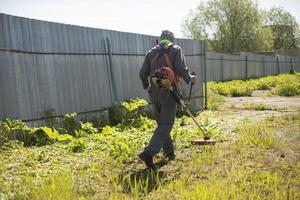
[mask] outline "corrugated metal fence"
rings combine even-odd
[[[214,53],[207,53],[207,81],[220,81],[238,79],[244,79],[251,78],[260,77],[268,75],[274,75],[282,73],[287,73],[291,70],[300,71],[300,57],[293,57],[289,56],[277,55],[274,57],[248,53],[243,52],[238,55],[233,55]]]
[[[73,112],[82,113],[95,111],[102,108],[111,106],[114,102],[137,97],[148,98],[147,94],[142,88],[138,75],[145,54],[155,43],[157,37],[137,34],[106,30],[70,25],[55,23],[12,16],[0,13],[0,120],[7,118],[17,118],[25,120],[37,119],[42,117],[41,112],[53,109],[57,115]],[[181,46],[186,56],[188,66],[198,74],[202,74],[203,58],[203,42],[194,40],[178,39],[177,43]],[[196,86],[194,95],[199,97],[194,106],[199,109],[202,105],[202,77],[200,77]]]

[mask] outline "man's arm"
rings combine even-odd
[[[188,67],[186,65],[185,59],[181,49],[178,45],[176,48],[176,54],[174,60],[174,67],[176,71],[176,72],[187,84],[191,82],[193,83],[195,82],[197,77],[195,75],[191,75],[188,70]]]
[[[149,57],[149,53],[146,54],[148,55],[146,55],[142,66],[139,73],[140,78],[142,81],[143,87],[144,89],[148,89],[149,84],[148,79],[148,78],[150,75],[151,70],[151,66]]]

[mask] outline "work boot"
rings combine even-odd
[[[143,152],[139,154],[138,157],[145,163],[147,167],[151,168],[155,168],[155,167],[153,163],[153,157]]]
[[[176,157],[174,153],[175,152],[173,152],[169,153],[166,157],[167,157],[169,161],[175,160],[175,156]]]

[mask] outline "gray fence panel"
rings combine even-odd
[[[219,81],[236,79],[251,78],[260,77],[270,75],[276,75],[279,73],[287,73],[291,70],[293,66],[296,71],[299,70],[299,58],[287,56],[280,55],[273,57],[243,52],[239,55],[230,55],[215,53],[207,53],[207,77],[209,81]],[[223,57],[223,62],[221,61]]]
[[[187,65],[191,71],[195,71],[195,72],[198,77],[197,81],[196,82],[193,87],[192,96],[193,97],[195,97],[191,103],[191,109],[194,110],[199,110],[199,108],[201,108],[203,104],[203,76],[204,78],[203,69],[203,61],[204,63],[203,57],[191,56],[186,56],[186,61]],[[182,79],[182,84],[181,84],[183,92],[187,96],[190,89],[190,85],[186,84]]]
[[[137,97],[148,98],[147,92],[143,90],[138,74],[146,52],[153,47],[158,37],[152,36],[91,28],[47,22],[0,14],[0,48],[9,50],[0,50],[0,119],[10,118],[33,119],[42,117],[44,111],[54,109],[56,114],[91,111],[111,106],[113,102]],[[178,44],[182,46],[182,50],[187,56],[187,63],[191,70],[196,71],[200,78],[195,86],[195,95],[202,98],[203,64],[202,53],[203,55],[202,42],[194,40],[178,39]],[[106,38],[110,38],[112,55],[112,66],[109,66],[105,42]],[[115,86],[117,90],[117,99],[112,98],[112,81],[111,76],[113,76]],[[195,105],[198,110],[202,105],[202,99],[196,99]],[[26,52],[15,52],[13,49]],[[189,89],[185,83],[185,89]]]
[[[295,72],[296,70],[299,74],[300,70],[300,57],[295,57],[294,60],[294,64],[295,62],[294,66]]]

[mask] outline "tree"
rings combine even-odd
[[[265,17],[264,18],[264,22],[265,26],[270,28],[272,31],[274,38],[274,50],[287,49],[292,49],[296,48],[300,46],[300,34],[299,25],[296,20],[294,16],[293,16],[282,8],[278,7],[273,7],[269,10],[264,12]]]
[[[273,45],[273,38],[271,29],[267,27],[263,27],[263,17],[255,3],[251,0],[209,0],[205,2],[201,2],[199,6],[190,13],[185,20],[183,25],[184,33],[189,37],[196,39],[207,39],[213,50],[221,52],[252,51],[263,50],[270,50]]]

